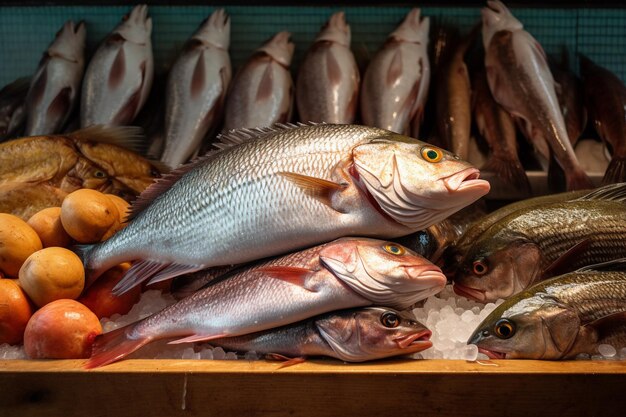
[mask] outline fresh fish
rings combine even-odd
[[[44,53],[37,70],[31,81],[26,100],[26,108],[27,118],[25,136],[45,135],[61,133],[64,126],[75,107],[78,98],[85,65],[84,53],[86,34],[85,24],[81,21],[76,25],[69,19],[57,33],[55,39]]]
[[[448,45],[450,51],[442,57],[440,65],[441,71],[436,78],[435,98],[437,127],[440,139],[444,141],[449,149],[464,160],[468,159],[471,122],[471,86],[467,68],[464,58],[468,49],[472,44],[480,28],[476,26],[469,35],[459,42]]]
[[[612,148],[612,158],[603,179],[603,183],[610,183],[626,181],[626,86],[617,76],[604,68],[597,65],[587,58],[581,55],[581,73],[584,79],[584,85],[585,97],[590,115],[596,130],[603,141]]]
[[[18,135],[25,122],[25,98],[28,91],[30,81],[29,78],[24,77],[18,79],[7,85],[0,90],[0,142]]]
[[[414,8],[407,15],[404,20],[388,37],[382,48],[378,51],[369,64],[364,75],[361,96],[361,116],[365,125],[383,128],[401,134],[410,134],[410,123],[415,116],[421,120],[428,93],[430,77],[430,71],[427,47],[429,31],[429,18],[420,18],[420,9]]]
[[[295,46],[290,40],[291,33],[287,32],[279,32],[255,52],[239,71],[234,79],[226,101],[224,131],[242,128],[249,128],[270,126],[276,123],[286,123],[290,121],[293,108],[294,88],[289,68],[293,55]]]
[[[50,207],[60,207],[67,193],[59,188],[43,183],[4,182],[0,184],[0,213],[8,213],[19,217],[26,221],[34,214],[43,209]]]
[[[575,152],[580,163],[585,172],[599,175],[603,175],[606,171],[609,165],[611,159],[610,155],[607,155],[607,151],[603,143],[594,139],[583,139],[578,141],[575,148]]]
[[[0,184],[17,182],[33,184],[38,183],[45,183],[66,192],[71,192],[81,188],[88,188],[119,195],[129,199],[140,193],[152,183],[154,179],[160,175],[158,169],[134,152],[117,145],[116,143],[129,145],[138,140],[136,136],[137,132],[135,128],[104,128],[96,126],[64,135],[36,136],[13,140],[0,144]]]
[[[233,270],[244,267],[246,266],[236,265],[228,265],[230,266],[214,267],[179,276],[173,279],[170,289],[170,293],[177,299],[181,299],[191,295],[197,291],[208,286],[229,275]]]
[[[200,27],[187,43],[170,71],[167,84],[165,130],[165,145],[161,160],[167,165],[174,168],[184,163],[199,149],[205,136],[220,122],[226,93],[231,79],[231,64],[228,52],[230,41],[230,19],[223,9],[217,9]]]
[[[305,56],[300,66],[296,84],[296,102],[300,119],[304,122],[321,122],[347,124],[354,122],[358,103],[358,94],[360,79],[357,63],[350,49],[351,34],[349,25],[346,23],[344,11],[333,14],[317,36],[316,40]]]
[[[305,357],[316,356],[329,356],[348,362],[360,362],[416,353],[431,347],[430,331],[410,314],[383,307],[367,307],[330,313],[301,322],[273,329],[242,336],[211,340],[211,346],[219,346],[230,351],[253,351],[273,357],[296,358],[286,362],[287,365],[303,361]]]
[[[604,187],[574,200],[524,208],[502,218],[482,233],[474,242],[461,260],[455,279],[454,289],[456,293],[485,303],[502,298],[507,298],[544,279],[588,265],[626,257],[626,183]]]
[[[542,282],[507,300],[493,311],[478,327],[467,343],[477,344],[480,351],[495,359],[521,358],[550,360],[571,359],[580,354],[598,355],[598,345],[609,344],[618,349],[626,346],[626,260],[622,259],[601,265],[592,266]]]
[[[474,79],[474,88],[473,105],[476,124],[481,135],[489,145],[491,152],[489,158],[482,168],[483,171],[494,172],[500,180],[526,195],[531,194],[531,187],[525,171],[519,159],[515,126],[513,119],[492,97],[484,71],[480,72]]]
[[[568,137],[565,125],[555,92],[554,81],[548,66],[545,54],[538,42],[527,32],[523,30],[523,26],[500,1],[490,1],[487,7],[482,9],[484,46],[486,51],[485,63],[489,85],[494,99],[516,118],[522,122],[523,130],[536,148],[549,160],[550,152],[545,145],[546,141],[552,153],[565,173],[567,190],[584,189],[592,188],[592,183],[579,165]]]
[[[404,310],[421,300],[442,290],[446,279],[437,266],[397,244],[365,238],[344,238],[250,267],[230,277],[212,285],[145,319],[97,337],[94,344],[93,354],[86,368],[102,366],[122,358],[144,345],[156,340],[177,337],[172,343],[183,343],[203,341],[247,334],[293,323],[334,310],[375,305],[383,305]]]
[[[299,249],[347,235],[394,237],[420,230],[440,221],[487,193],[490,184],[478,179],[479,171],[448,153],[419,141],[380,129],[361,126],[320,124],[234,131],[222,137],[221,151],[212,153],[195,163],[185,166],[149,189],[134,204],[129,225],[101,245],[84,248],[83,257],[90,283],[102,272],[123,261],[138,260],[115,291],[128,288],[150,278],[155,282],[209,267],[238,264]]]
[[[147,5],[138,5],[130,12],[97,49],[86,70],[82,88],[81,105],[81,128],[99,124],[119,126],[131,124],[146,101],[152,84],[153,74],[153,60],[151,40],[152,20],[147,16],[148,10]]]
[[[564,51],[561,64],[552,68],[558,101],[562,112],[568,136],[573,147],[575,147],[577,142],[585,128],[587,121],[587,113],[585,107],[581,80],[569,69],[567,55],[567,51]]]

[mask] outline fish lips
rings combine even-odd
[[[486,298],[485,291],[483,290],[462,285],[455,282],[452,288],[455,293],[460,296],[473,300],[480,302],[485,302]]]
[[[430,340],[432,333],[430,330],[426,329],[406,336],[399,337],[394,340],[399,348],[403,350],[409,350],[414,353],[430,348],[433,344]]]
[[[467,190],[476,190],[484,192],[481,195],[488,193],[490,189],[490,185],[488,181],[480,179],[480,171],[475,168],[468,168],[442,179],[442,180],[447,190],[451,193],[465,192]]]
[[[491,359],[506,359],[506,353],[500,352],[495,351],[479,347],[478,349],[479,353],[482,353],[486,355]]]

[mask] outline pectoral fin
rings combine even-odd
[[[168,342],[168,344],[179,344],[186,343],[201,342],[213,340],[230,336],[226,334],[208,335],[197,335],[195,334],[190,336]]]
[[[300,188],[303,192],[330,207],[334,209],[332,205],[332,197],[335,192],[339,192],[345,189],[346,185],[339,184],[328,180],[318,178],[290,172],[279,172],[278,174],[282,176]]]
[[[255,269],[254,271],[262,273],[272,278],[278,279],[303,288],[314,293],[316,291],[311,290],[306,287],[306,279],[315,271],[303,268],[283,266],[277,266],[275,267],[263,267]]]
[[[303,363],[307,360],[303,357],[290,358],[281,354],[273,353],[266,354],[266,358],[271,360],[280,361],[282,362],[278,369],[280,369],[298,364]]]
[[[591,239],[585,239],[572,247],[558,258],[549,266],[543,271],[543,279],[549,278],[555,276],[571,271],[571,264],[577,260],[583,253],[587,251],[591,243]]]
[[[626,312],[622,311],[612,314],[608,315],[598,319],[585,325],[587,327],[593,327],[597,332],[599,341],[604,338],[613,332],[619,327],[623,327],[626,323]]]

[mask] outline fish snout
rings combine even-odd
[[[481,197],[490,191],[490,185],[488,181],[480,179],[480,171],[474,167],[468,168],[442,179],[445,187],[449,193],[454,194],[462,193],[474,195],[476,199]]]
[[[446,286],[447,279],[440,269],[434,265],[428,267],[420,266],[409,266],[405,267],[405,270],[411,279],[418,280],[423,288],[438,288],[442,289]]]
[[[466,286],[455,282],[453,286],[453,290],[457,295],[473,300],[480,302],[486,302],[486,295],[484,290],[479,289]]]
[[[416,347],[420,348],[418,351],[424,350],[432,346],[432,342],[429,340],[432,335],[432,331],[425,329],[420,331],[404,336],[399,337],[394,340],[400,349],[404,349]]]

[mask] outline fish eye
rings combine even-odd
[[[405,251],[406,250],[402,247],[398,245],[391,244],[387,244],[383,246],[383,249],[390,254],[399,256],[404,255]]]
[[[511,337],[515,334],[515,324],[507,319],[501,319],[494,325],[494,332],[499,338],[503,339],[507,339]]]
[[[398,327],[400,323],[400,319],[399,318],[395,313],[391,312],[387,312],[383,313],[380,320],[383,325],[388,328],[393,328]]]
[[[107,176],[105,172],[98,170],[97,169],[94,173],[94,177],[99,178],[106,178],[106,176]]]
[[[485,261],[483,260],[477,260],[473,262],[473,268],[472,268],[475,275],[480,276],[481,276],[487,273],[489,269]]]
[[[150,172],[150,176],[156,178],[160,177],[160,173],[156,168],[152,168]]]
[[[424,159],[429,162],[435,163],[440,161],[443,157],[443,152],[440,150],[436,148],[432,147],[425,147],[421,149],[421,154]]]

